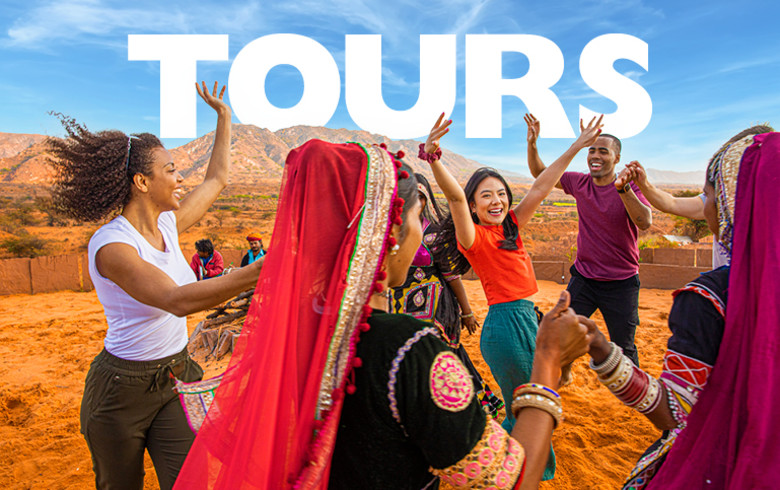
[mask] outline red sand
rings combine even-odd
[[[95,488],[89,453],[79,430],[79,410],[84,380],[92,358],[100,351],[106,327],[102,309],[94,293],[59,292],[50,294],[5,296],[0,301],[0,397],[0,468],[0,488],[28,489]],[[562,390],[566,421],[553,435],[558,462],[556,477],[552,482],[542,484],[541,488],[572,489],[606,489],[619,487],[641,453],[660,434],[645,418],[626,408],[598,383],[582,358],[575,363],[573,384]],[[665,322],[671,305],[670,291],[643,289],[640,294],[640,317],[642,325],[637,333],[637,342],[643,367],[657,377],[669,332]],[[485,298],[478,281],[464,281],[477,317],[480,323],[488,312]],[[479,352],[479,337],[464,335],[464,344],[481,373],[496,387]],[[540,280],[539,306],[547,312],[564,286]],[[227,366],[227,358],[219,362],[202,363],[208,377],[217,374]],[[154,470],[147,455],[145,488],[158,489]],[[205,315],[201,313],[187,318],[191,330]],[[603,328],[603,321],[597,316],[598,323]]]

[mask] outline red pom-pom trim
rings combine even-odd
[[[344,395],[344,391],[340,388],[336,388],[333,392],[332,395],[332,399],[337,402],[343,399]]]
[[[394,246],[397,244],[397,240],[395,237],[391,236],[389,237],[388,237],[387,241],[390,246]]]
[[[402,167],[402,163],[400,161],[396,160],[393,161],[393,162],[396,168],[399,169]]]
[[[394,207],[403,207],[404,203],[405,205],[405,200],[402,198],[398,197],[393,200]]]
[[[373,308],[367,305],[364,305],[363,308],[363,316],[364,318],[368,318],[371,314],[373,312]]]
[[[397,217],[393,219],[393,223],[396,225],[401,226],[403,223],[403,219],[402,221],[401,217]]]
[[[400,172],[399,177],[399,178],[404,179],[409,178],[409,173],[406,171],[404,170]]]
[[[376,279],[380,281],[385,280],[387,277],[387,272],[385,271],[380,271],[382,270],[378,271],[376,275]]]
[[[384,286],[381,283],[377,282],[373,284],[373,290],[378,293],[380,293],[384,290]]]
[[[370,324],[366,323],[360,323],[358,326],[359,330],[362,332],[366,332],[370,330]]]
[[[352,363],[355,368],[358,368],[362,367],[363,363],[361,358],[357,357],[355,357],[354,359],[353,357]]]
[[[380,143],[380,145],[379,146],[384,149],[387,149],[387,147],[386,143]]]
[[[400,150],[396,153],[395,157],[398,159],[402,159],[405,155],[405,153],[401,150]]]
[[[347,386],[346,389],[347,394],[351,395],[355,393],[356,391],[356,386],[351,384]]]

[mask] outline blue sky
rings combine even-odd
[[[626,59],[615,62],[615,69],[644,87],[653,102],[652,118],[642,133],[624,140],[623,163],[636,159],[651,168],[682,171],[701,170],[720,143],[747,125],[768,121],[780,127],[780,35],[775,24],[780,8],[776,2],[681,2],[629,0],[592,0],[536,2],[510,1],[341,1],[234,2],[172,1],[35,0],[5,3],[0,14],[0,132],[62,134],[57,122],[47,111],[65,112],[95,130],[113,128],[131,132],[160,132],[160,62],[128,61],[128,34],[229,34],[229,61],[199,61],[197,79],[227,82],[232,60],[247,43],[264,35],[293,32],[315,40],[329,50],[340,70],[342,85],[338,107],[327,127],[358,129],[346,109],[344,91],[345,34],[382,34],[383,97],[388,106],[398,110],[412,107],[418,98],[420,34],[455,34],[457,46],[457,100],[451,117],[456,121],[443,146],[485,164],[526,174],[524,103],[516,97],[503,97],[503,137],[498,139],[465,138],[465,35],[470,34],[535,34],[553,41],[564,55],[564,73],[552,89],[560,100],[570,124],[576,129],[580,103],[595,111],[615,112],[616,104],[584,84],[579,69],[579,56],[587,43],[602,34],[625,33],[648,43],[648,70]],[[289,65],[271,69],[264,85],[270,102],[281,107],[294,106],[304,90],[301,75]],[[528,60],[521,54],[504,55],[504,77],[520,77],[528,68]],[[550,163],[573,140],[545,138],[539,142],[543,159]],[[201,103],[197,110],[197,136],[213,130],[215,114]],[[584,151],[570,167],[574,170],[585,170]],[[167,139],[166,146],[178,146],[188,140]]]

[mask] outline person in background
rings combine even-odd
[[[190,266],[196,276],[197,280],[202,280],[207,279],[221,275],[224,270],[224,262],[222,256],[219,252],[214,250],[214,246],[210,239],[202,239],[195,242],[196,252],[191,258]]]
[[[262,239],[259,233],[253,230],[246,238],[249,244],[249,249],[246,254],[242,258],[240,267],[246,266],[254,262],[268,253],[264,248]]]

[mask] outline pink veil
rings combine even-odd
[[[725,331],[715,367],[705,389],[687,420],[687,428],[681,433],[660,470],[651,482],[650,488],[665,489],[720,489],[775,488],[780,480],[780,347],[780,297],[778,286],[780,267],[779,223],[780,203],[776,193],[780,185],[780,132],[757,135],[742,157],[737,185],[732,252]]]
[[[368,301],[385,252],[391,220],[400,215],[399,203],[395,198],[398,162],[394,162],[385,150],[353,144],[334,144],[313,140],[290,152],[286,163],[272,240],[243,330],[230,363],[210,409],[177,480],[175,488],[267,489],[327,487],[330,465],[345,389],[349,392],[354,350],[361,331],[367,329]]]

